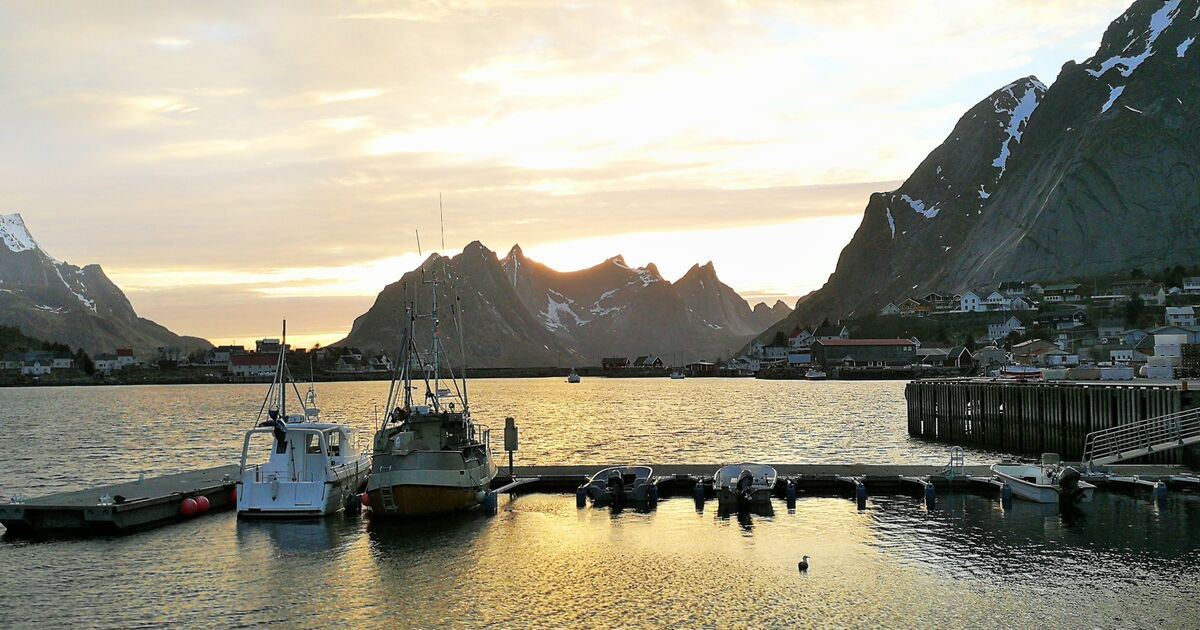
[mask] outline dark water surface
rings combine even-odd
[[[6,627],[193,625],[217,626],[526,627],[781,627],[812,626],[1000,628],[1049,627],[1198,627],[1200,616],[1200,496],[1175,493],[1160,507],[1145,496],[1101,492],[1080,516],[1017,501],[1007,509],[986,496],[943,494],[932,510],[910,496],[872,496],[863,512],[847,499],[803,496],[792,514],[779,502],[772,516],[720,517],[711,501],[699,513],[689,499],[668,499],[651,513],[575,508],[573,495],[530,495],[502,501],[498,517],[473,515],[409,523],[372,522],[368,517],[339,515],[312,522],[240,522],[228,512],[122,538],[0,543],[0,624]],[[945,462],[945,448],[909,440],[904,431],[903,383],[821,383],[732,380],[645,381],[588,379],[578,388],[545,379],[477,381],[471,384],[477,418],[500,428],[503,415],[516,415],[522,428],[521,463],[661,462],[760,459],[783,462]],[[261,386],[0,389],[0,493],[33,495],[230,461],[264,391]],[[322,385],[323,415],[369,427],[380,383]],[[968,451],[968,463],[985,463],[998,454]],[[813,556],[811,570],[802,576],[795,565],[804,554]]]

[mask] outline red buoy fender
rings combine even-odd
[[[368,493],[364,492],[360,496],[361,505],[369,507],[370,503],[369,497]]]
[[[180,507],[180,511],[183,516],[188,517],[196,515],[199,508],[195,499],[188,497],[183,500]]]
[[[210,507],[210,501],[205,495],[201,495],[195,498],[199,513],[204,513],[208,511]]]

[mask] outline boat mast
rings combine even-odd
[[[285,376],[286,366],[286,319],[284,319],[282,326],[282,340],[280,348],[279,368],[277,376],[279,380],[279,413],[281,418],[286,422],[288,417],[286,411],[286,380]]]

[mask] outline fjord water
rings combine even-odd
[[[156,624],[410,627],[704,626],[1193,627],[1200,612],[1200,497],[1174,492],[1162,507],[1142,496],[1103,493],[1079,515],[1019,502],[1007,508],[982,495],[942,494],[933,510],[906,496],[872,496],[863,512],[847,499],[803,496],[792,513],[779,501],[772,516],[722,517],[710,501],[700,513],[688,498],[665,499],[653,513],[575,508],[573,495],[534,495],[502,500],[498,517],[471,515],[397,524],[341,514],[312,522],[240,522],[228,512],[121,538],[0,543],[0,610],[6,626],[83,625],[121,627]],[[783,462],[945,463],[946,448],[909,440],[904,429],[903,383],[621,380],[587,379],[578,386],[542,379],[472,381],[476,417],[499,428],[505,415],[516,416],[523,432],[519,463],[712,462],[753,459]],[[0,448],[5,454],[0,493],[33,495],[232,461],[263,395],[262,385],[0,389]],[[369,429],[381,383],[319,385],[323,415]],[[967,463],[984,463],[1000,455],[969,450]],[[813,556],[808,574],[796,571],[801,555]]]

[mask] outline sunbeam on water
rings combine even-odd
[[[778,500],[770,515],[721,515],[711,501],[699,511],[689,498],[671,498],[648,512],[577,508],[571,495],[535,494],[502,499],[497,517],[476,514],[409,522],[374,521],[368,516],[337,516],[306,522],[239,521],[227,512],[121,538],[0,543],[0,604],[6,626],[130,626],[156,624],[418,627],[712,626],[1009,627],[1189,627],[1200,614],[1200,497],[1175,493],[1160,507],[1144,496],[1102,493],[1078,515],[1018,502],[1006,508],[990,497],[943,493],[932,510],[912,496],[871,496],[864,511],[842,498],[803,496],[791,512]],[[474,381],[472,392],[481,421],[516,415],[524,433],[518,461],[537,463],[720,461],[759,458],[782,462],[858,461],[943,463],[945,448],[909,440],[904,433],[902,383],[764,383],[756,381],[662,382],[585,379],[586,387],[568,387],[556,380]],[[6,463],[3,492],[32,494],[231,460],[262,394],[260,386],[7,389],[0,417],[0,448],[15,456]],[[324,413],[369,428],[373,404],[383,386],[369,383],[320,385]],[[967,459],[983,462],[996,454],[971,452]],[[811,556],[808,572],[796,570],[802,556]]]

